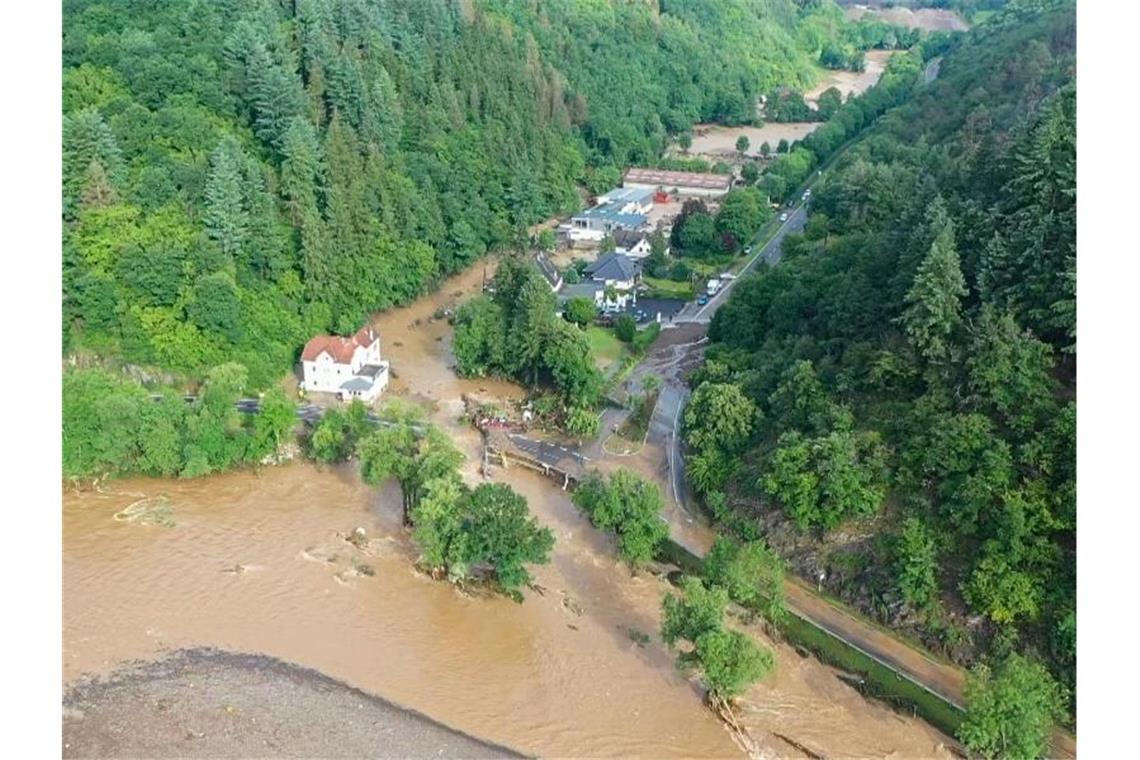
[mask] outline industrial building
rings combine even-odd
[[[665,170],[650,168],[631,168],[625,173],[624,184],[625,189],[639,189],[654,192],[659,191],[679,196],[721,197],[728,192],[732,184],[732,175]]]
[[[636,230],[642,228],[647,224],[647,214],[652,209],[654,191],[642,188],[616,188],[606,194],[598,197],[596,205],[573,216],[569,222],[559,226],[559,231],[572,242],[585,241],[599,242],[607,235],[612,235],[617,229]]]

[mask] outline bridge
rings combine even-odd
[[[484,467],[493,459],[505,469],[513,464],[530,469],[554,480],[565,490],[576,487],[584,477],[589,458],[574,450],[555,443],[529,438],[518,433],[499,430],[489,430],[484,432]]]

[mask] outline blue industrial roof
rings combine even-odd
[[[651,198],[654,193],[654,189],[641,187],[618,187],[601,197],[608,199],[612,203],[623,205],[633,202],[643,204]]]
[[[620,225],[633,228],[640,227],[646,223],[647,218],[644,214],[624,213],[620,211],[621,206],[617,204],[604,204],[581,212],[575,215],[575,218],[583,218],[598,219],[611,222],[616,225]]]
[[[604,202],[576,214],[574,218],[585,219],[592,219],[608,222],[615,226],[634,228],[642,226],[646,223],[647,218],[644,214],[623,212],[622,210],[631,204],[644,205],[654,193],[651,189],[631,187],[632,188],[616,188],[610,192],[600,197]]]

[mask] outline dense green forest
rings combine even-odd
[[[842,155],[813,198],[805,232],[785,239],[782,262],[742,281],[712,322],[706,362],[693,378],[695,389],[685,420],[691,481],[720,520],[747,541],[763,535],[803,573],[825,572],[827,588],[967,664],[988,656],[1001,663],[1013,651],[1043,662],[1064,687],[1075,688],[1075,384],[1075,12],[1072,2],[1018,2],[949,44],[937,79],[885,115]],[[992,747],[974,720],[971,746]],[[1028,672],[1017,662],[1001,672]]]
[[[756,95],[778,85],[806,86],[815,79],[824,47],[854,40],[833,2],[669,0],[663,3],[471,0],[125,1],[68,0],[64,5],[63,54],[64,350],[164,369],[176,378],[195,379],[228,360],[245,365],[251,388],[264,388],[289,368],[306,338],[317,331],[354,331],[370,312],[408,301],[489,250],[517,245],[529,224],[579,207],[579,188],[614,184],[625,164],[658,159],[668,137],[702,120],[741,121],[754,117]]]

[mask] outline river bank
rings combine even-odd
[[[160,660],[126,666],[106,678],[87,679],[72,685],[64,696],[63,758],[135,757],[234,758],[259,756],[344,758],[371,757],[442,757],[518,758],[523,756],[505,747],[489,744],[443,725],[424,715],[346,685],[313,670],[268,657],[206,649],[182,650]]]

